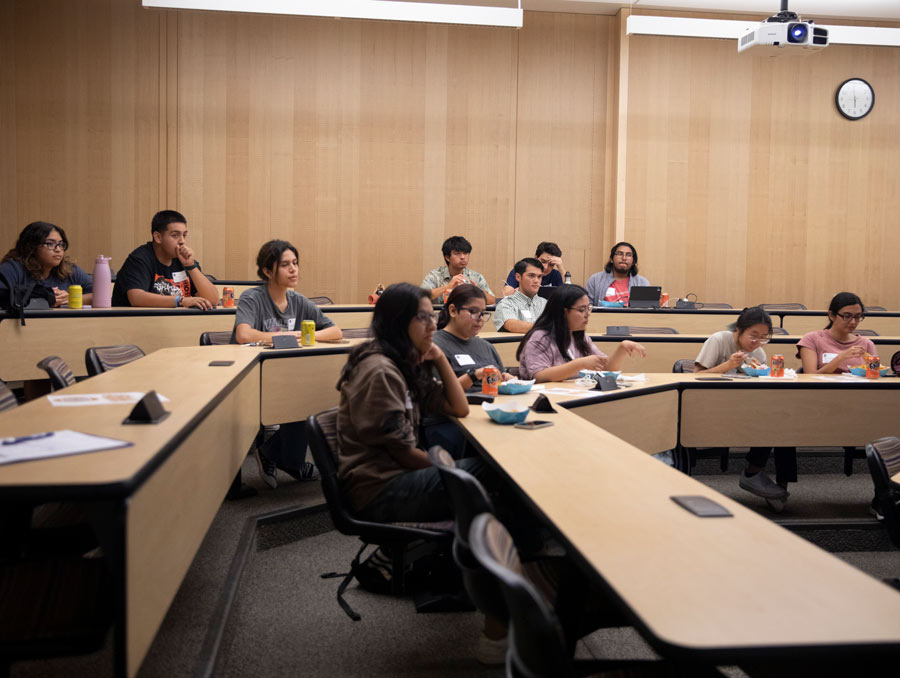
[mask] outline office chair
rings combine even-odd
[[[313,297],[309,297],[309,300],[313,302],[316,306],[323,305],[332,305],[333,301],[329,297],[325,296],[317,296]]]
[[[46,371],[50,379],[52,391],[63,389],[76,383],[75,377],[65,361],[57,356],[49,356],[37,363],[37,367]]]
[[[370,338],[369,328],[353,328],[342,330],[342,334],[343,338],[347,339],[356,338]]]
[[[88,376],[94,376],[101,373],[106,372],[134,361],[146,355],[138,346],[131,344],[118,345],[102,347],[89,347],[85,353],[85,360]]]
[[[788,332],[785,328],[773,326],[773,335],[786,335],[790,334]]]
[[[18,403],[15,395],[4,382],[0,379],[0,412],[4,412],[17,406]]]
[[[675,328],[667,327],[654,327],[632,326],[626,326],[627,330],[630,335],[663,334],[680,334]]]
[[[874,330],[868,329],[857,329],[855,333],[859,336],[880,336],[878,332]]]
[[[232,332],[230,331],[209,331],[208,332],[204,332],[200,335],[199,346],[225,345],[229,344]]]
[[[674,364],[672,370],[673,373],[693,373],[694,371],[695,361],[691,359],[678,359]]]
[[[880,513],[883,517],[885,526],[892,542],[896,547],[900,548],[900,484],[892,480],[892,476],[900,473],[900,439],[892,436],[878,439],[866,445],[866,457],[875,488],[875,503]]]
[[[760,304],[760,307],[767,311],[796,310],[807,310],[806,306],[798,302],[789,302],[787,303],[774,303]]]
[[[732,309],[734,308],[731,304],[720,302],[696,302],[696,307],[699,309]]]
[[[338,603],[348,616],[355,621],[362,619],[344,599],[343,594],[361,566],[360,557],[369,544],[387,547],[391,551],[393,559],[392,580],[392,593],[399,595],[403,590],[407,547],[412,541],[425,540],[449,548],[451,543],[453,526],[451,521],[432,523],[378,523],[357,519],[352,513],[342,494],[337,473],[337,407],[309,416],[306,423],[307,437],[315,464],[319,471],[323,493],[332,520],[337,530],[345,535],[358,537],[363,544],[351,562],[350,570],[346,574],[328,573],[321,576],[325,578],[343,576],[337,592]]]

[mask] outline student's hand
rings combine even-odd
[[[558,269],[563,266],[563,262],[561,257],[551,256],[549,260],[552,268]]]
[[[580,365],[580,369],[596,371],[606,369],[608,362],[608,358],[596,355],[591,355],[576,360],[575,362]]]
[[[860,346],[854,346],[839,353],[833,360],[835,365],[839,365],[844,361],[850,359],[857,359],[861,361],[863,360],[866,353],[865,349]]]
[[[515,378],[513,375],[507,372],[502,372],[501,375],[501,380],[505,382]]]
[[[435,362],[441,359],[446,359],[443,352],[436,344],[432,343],[430,347],[422,356],[422,362],[429,361]]]
[[[516,288],[504,284],[503,289],[503,295],[504,297],[513,295],[516,291]]]
[[[189,297],[191,296],[182,298],[181,305],[184,308],[196,307],[202,310],[209,310],[213,308],[213,306],[210,301],[203,297]]]
[[[52,288],[55,298],[54,305],[58,307],[66,305],[68,302],[68,294],[67,290],[61,290],[56,287]]]
[[[635,357],[636,355],[642,358],[646,358],[646,349],[642,344],[628,340],[622,341],[622,347],[630,357]]]
[[[733,353],[725,363],[727,366],[727,371],[733,369],[738,369],[744,362],[747,355],[744,351],[738,351]]]
[[[452,278],[449,284],[449,289],[454,289],[458,286],[469,282],[467,278],[461,273]]]
[[[183,243],[176,251],[176,254],[179,260],[185,267],[193,265],[195,263],[194,254],[192,250]]]

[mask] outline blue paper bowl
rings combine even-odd
[[[767,366],[761,369],[755,369],[745,364],[741,366],[742,371],[751,376],[757,377],[762,376],[768,376],[770,373],[770,368]]]
[[[499,394],[508,395],[513,395],[525,393],[531,390],[535,380],[530,380],[524,383],[519,383],[501,382],[498,386]]]
[[[866,376],[866,367],[853,367],[849,369],[853,375],[862,377]],[[881,377],[888,375],[891,371],[890,367],[882,367],[879,372]]]
[[[531,410],[527,409],[517,412],[512,412],[500,409],[498,407],[490,408],[486,407],[490,403],[483,403],[482,406],[493,421],[499,424],[509,425],[524,422]]]

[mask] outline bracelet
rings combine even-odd
[[[175,308],[179,307],[183,298],[184,297],[180,294],[176,294],[175,297]]]
[[[198,267],[198,264],[195,262],[189,266],[185,266],[184,269],[185,271],[189,271],[194,269]]]

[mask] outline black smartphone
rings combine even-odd
[[[234,364],[234,360],[215,360],[210,362],[208,366],[229,366]]]
[[[467,403],[476,405],[484,402],[493,403],[494,401],[494,396],[485,394],[477,393],[466,393]]]
[[[696,377],[696,380],[711,381],[731,381],[733,378],[729,377],[705,376]]]
[[[523,429],[528,430],[535,430],[541,428],[552,426],[554,422],[538,420],[533,420],[535,421],[518,423],[514,424],[514,427]]]

